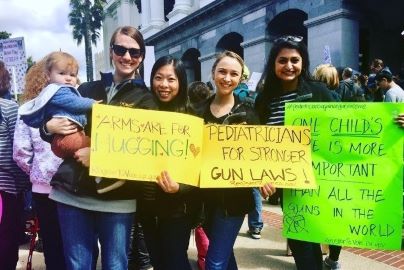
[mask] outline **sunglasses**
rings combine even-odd
[[[127,51],[131,57],[132,58],[137,58],[141,57],[142,53],[141,49],[133,48],[127,48],[119,45],[113,44],[111,47],[114,53],[119,56],[121,57],[125,55]]]
[[[285,41],[287,41],[285,42],[290,41],[298,43],[302,41],[303,39],[303,37],[302,36],[298,36],[284,35],[286,36],[282,36],[276,39],[275,42]]]

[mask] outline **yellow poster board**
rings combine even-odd
[[[259,187],[266,183],[272,183],[275,187],[296,188],[316,188],[312,165],[310,143],[311,139],[309,127],[292,127],[233,125],[203,125],[203,119],[190,115],[178,113],[135,109],[97,104],[93,106],[91,145],[90,175],[101,177],[146,181],[156,181],[156,177],[164,170],[168,171],[172,179],[177,182],[205,188],[216,187],[220,188],[237,187]]]
[[[90,175],[102,177],[132,180],[155,181],[156,177],[164,170],[169,171],[171,178],[178,182],[198,186],[201,155],[203,120],[200,118],[184,114],[149,110],[144,110],[97,104],[93,107],[91,145]]]
[[[200,187],[214,187],[218,188],[231,187],[259,187],[266,183],[272,183],[275,187],[292,188],[317,188],[312,168],[310,144],[311,138],[309,127],[276,126],[230,125],[224,125],[206,124],[204,130],[203,156]]]

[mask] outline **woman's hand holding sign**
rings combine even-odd
[[[173,180],[172,180],[167,171],[163,171],[160,176],[157,176],[157,182],[164,192],[169,193],[175,193],[179,191],[179,184]]]
[[[264,185],[265,186],[260,187],[261,196],[265,199],[266,199],[270,196],[275,193],[276,189],[272,184],[268,183]]]

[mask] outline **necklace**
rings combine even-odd
[[[231,110],[233,106],[234,105],[230,103],[230,104],[221,105],[221,104],[212,103],[210,107],[210,108],[212,115],[218,118],[228,114]]]

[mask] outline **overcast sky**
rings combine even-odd
[[[79,76],[82,81],[86,81],[85,64],[84,41],[79,47],[76,42],[72,37],[72,31],[68,21],[68,15],[70,9],[68,0],[0,0],[0,31],[5,31],[12,34],[11,38],[24,37],[26,53],[27,57],[32,56],[33,60],[37,61],[52,51],[61,50],[72,54],[79,62],[80,67]],[[102,41],[98,40],[97,44],[102,47]],[[93,48],[93,53],[100,50],[99,48]]]

